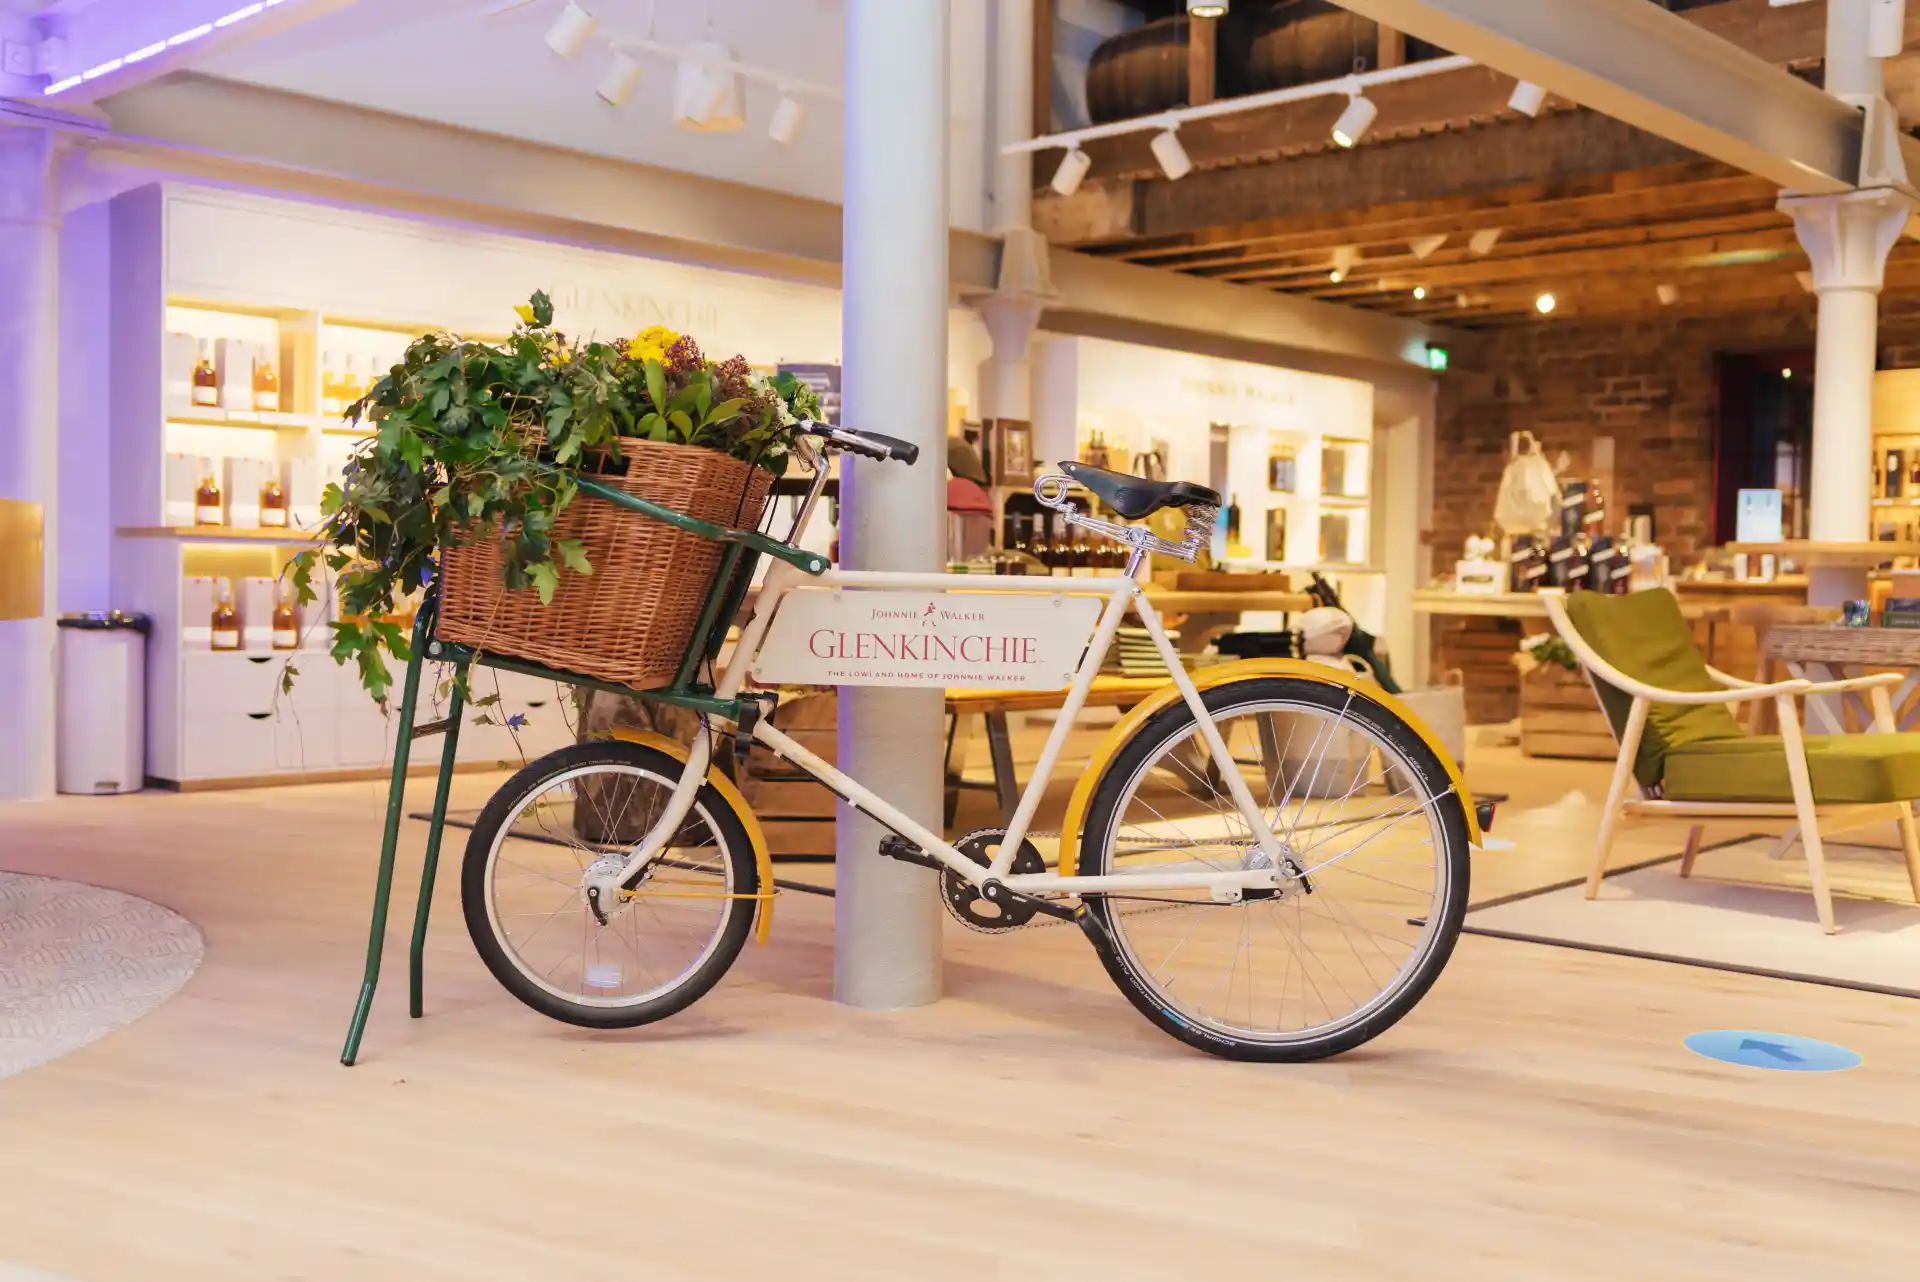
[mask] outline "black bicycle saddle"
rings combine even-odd
[[[1108,470],[1077,462],[1062,462],[1057,464],[1064,473],[1098,497],[1123,518],[1137,521],[1167,507],[1183,507],[1196,504],[1217,507],[1221,504],[1220,495],[1211,489],[1188,482],[1160,481]]]

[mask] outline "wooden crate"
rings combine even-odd
[[[757,745],[751,752],[741,780],[742,791],[761,822],[774,856],[829,857],[835,852],[835,797],[827,788],[777,757],[771,750]],[[806,749],[837,765],[837,697],[829,691],[783,700],[774,715],[773,724]]]
[[[1436,618],[1433,623],[1437,672],[1461,671],[1466,692],[1466,712],[1468,725],[1500,724],[1511,721],[1518,713],[1518,678],[1512,661],[1522,632],[1519,621],[1500,618],[1467,617],[1463,618]]]
[[[1520,680],[1520,721],[1522,753],[1529,756],[1602,760],[1615,760],[1618,751],[1609,726],[1584,672],[1571,672],[1556,664],[1538,664],[1523,673]]]

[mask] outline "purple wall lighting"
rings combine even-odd
[[[66,92],[80,85],[192,43],[215,32],[249,20],[283,4],[288,0],[255,0],[211,21],[203,22],[162,39],[154,41],[48,85],[42,92],[49,97]]]

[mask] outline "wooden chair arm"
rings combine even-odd
[[[1748,680],[1734,676],[1708,665],[1707,670],[1710,676],[1724,686],[1731,688],[1742,689],[1757,688],[1767,683]]]
[[[1733,704],[1773,698],[1800,696],[1811,688],[1811,683],[1799,678],[1764,685],[1742,682],[1740,688],[1698,692],[1669,691],[1635,682],[1627,689],[1630,694],[1650,699],[1653,703],[1677,705]]]

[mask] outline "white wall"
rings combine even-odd
[[[671,125],[672,63],[643,54],[641,83],[624,108],[610,108],[593,92],[613,55],[597,41],[570,63],[549,52],[542,38],[563,0],[541,0],[492,20],[474,0],[371,0],[213,59],[203,68],[212,74],[376,109],[836,202],[841,197],[843,110],[836,102],[810,98],[803,134],[791,147],[781,147],[765,135],[780,93],[772,86],[748,84],[747,126],[732,134],[693,134]],[[835,87],[841,85],[844,18],[841,0],[711,0],[712,33],[738,60]],[[989,0],[951,0],[951,212],[955,227],[987,231]],[[658,0],[656,38],[679,46],[703,37],[706,0]],[[649,0],[597,0],[592,6],[606,31],[645,34]]]

